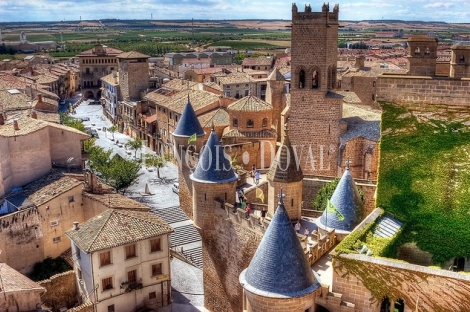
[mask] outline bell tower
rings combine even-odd
[[[339,122],[342,117],[342,96],[334,92],[336,85],[339,5],[335,5],[331,13],[328,4],[323,4],[321,12],[312,12],[310,5],[305,5],[305,12],[299,12],[297,7],[294,3],[292,7],[291,52],[291,68],[292,72],[291,95],[291,104],[289,116],[290,134],[290,140],[300,157],[300,165],[304,174],[308,174],[328,176],[336,176],[340,132]]]

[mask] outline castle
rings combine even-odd
[[[173,134],[174,152],[179,163],[180,201],[183,209],[191,216],[202,237],[205,307],[211,311],[400,311],[407,312],[418,306],[424,311],[465,311],[468,307],[468,293],[470,278],[464,275],[393,260],[373,257],[373,253],[365,244],[357,246],[359,239],[368,235],[390,239],[401,230],[402,223],[379,208],[365,207],[359,202],[356,186],[353,179],[355,172],[365,173],[364,168],[377,167],[378,139],[369,141],[365,153],[352,153],[352,163],[359,163],[364,167],[358,172],[349,164],[343,167],[347,142],[342,141],[342,136],[346,131],[342,117],[342,95],[335,93],[339,5],[330,12],[329,5],[324,4],[321,12],[313,12],[309,5],[301,12],[292,4],[292,73],[291,90],[286,104],[279,105],[271,117],[279,144],[265,183],[245,188],[248,199],[259,207],[266,206],[269,216],[264,220],[256,216],[246,216],[244,211],[237,207],[236,190],[239,180],[226,153],[214,126],[207,137],[199,123],[189,100]],[[436,103],[462,108],[464,100],[451,94],[451,90],[457,90],[463,97],[469,93],[466,78],[467,47],[455,46],[448,79],[435,79],[435,40],[410,38],[408,75],[383,74],[377,78],[376,99],[406,106],[421,101],[425,104]],[[332,209],[326,209],[317,221],[317,229],[306,239],[294,231],[293,224],[302,218],[302,193],[305,188],[305,175],[336,176],[343,175],[331,200]],[[339,242],[341,242],[331,254],[333,258],[332,280],[328,281],[312,272],[310,266]],[[426,85],[444,85],[450,88],[431,88],[429,97],[418,89]],[[268,102],[280,96],[268,93],[266,98]],[[376,172],[369,169],[368,177],[376,177]],[[445,291],[449,284],[456,292]],[[294,161],[290,158],[294,153],[299,157]],[[375,157],[364,157],[369,153]],[[423,297],[429,291],[432,295]]]

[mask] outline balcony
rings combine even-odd
[[[125,289],[126,292],[130,292],[134,290],[141,289],[143,288],[143,285],[141,281],[130,281],[132,282],[127,281],[126,282],[122,282],[120,286],[121,289]]]

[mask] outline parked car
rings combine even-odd
[[[179,183],[174,183],[172,186],[172,191],[177,194],[179,194]]]

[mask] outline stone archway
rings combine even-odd
[[[94,95],[93,91],[86,91],[85,95],[84,93],[84,98],[87,99],[94,99]]]

